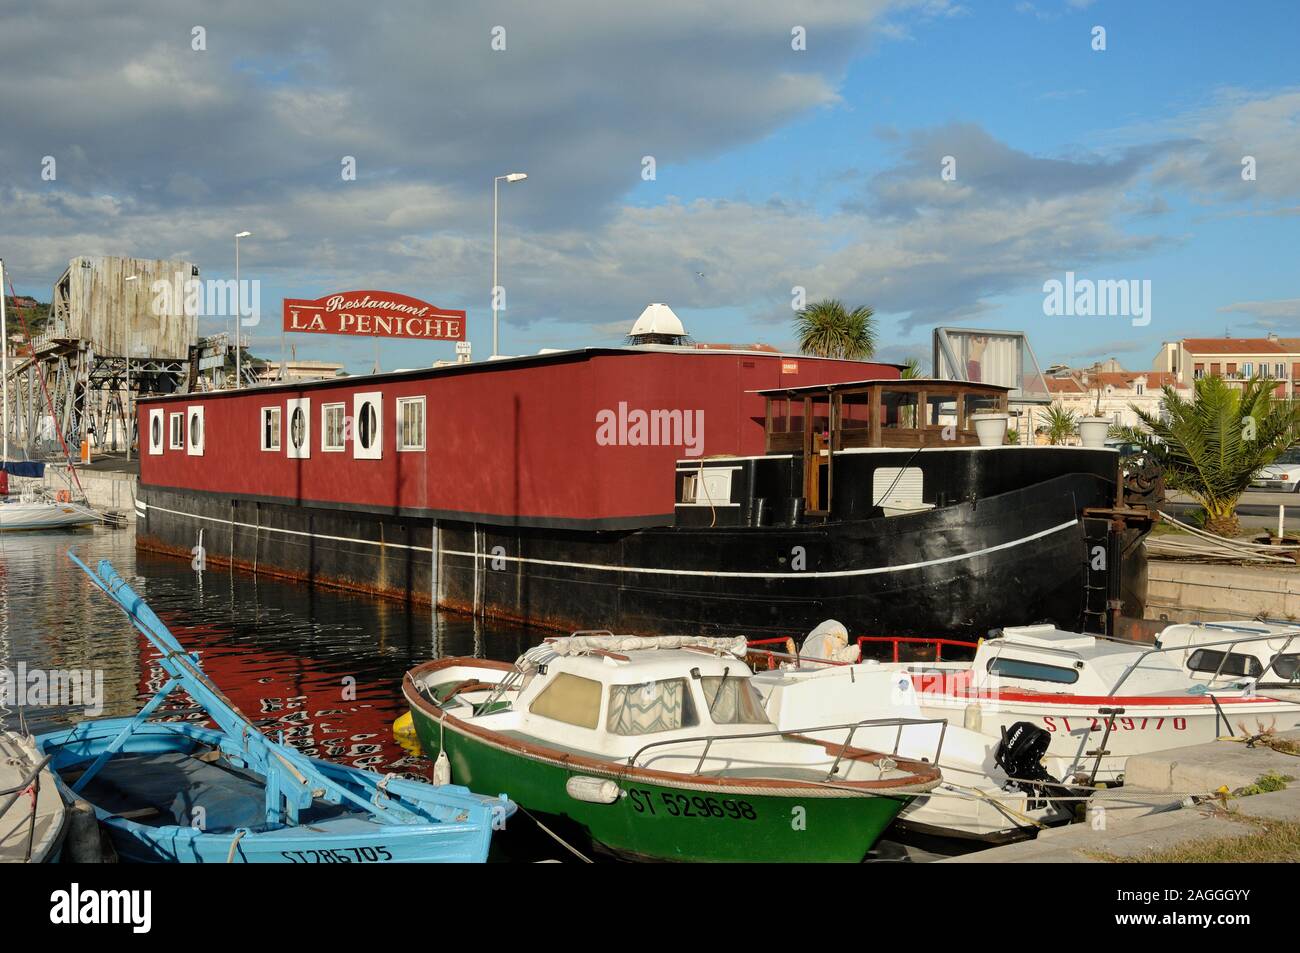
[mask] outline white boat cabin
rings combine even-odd
[[[1259,687],[1285,687],[1300,690],[1300,626],[1247,620],[1206,623],[1175,624],[1163,629],[1157,641],[1193,679],[1209,683],[1246,679],[1254,680]]]
[[[751,680],[752,672],[743,660],[724,648],[642,647],[619,651],[585,647],[575,639],[557,639],[532,649],[520,661],[525,675],[504,691],[479,690],[457,693],[442,706],[447,713],[487,728],[594,755],[626,760],[649,743],[727,735],[771,733],[775,729]],[[442,684],[466,677],[467,669],[448,669],[438,675]],[[724,641],[744,655],[744,640],[682,640],[700,643]],[[470,674],[481,680],[483,670],[475,669]],[[627,643],[655,641],[627,639]]]
[[[1204,691],[1204,685],[1190,677],[1181,660],[1170,653],[1160,652],[1158,646],[1095,637],[1086,633],[1068,632],[1047,624],[1003,628],[1001,636],[982,641],[972,662],[904,666],[910,671],[951,674],[957,671],[969,671],[969,681],[962,689],[1095,697],[1181,695]],[[1243,683],[1226,687],[1225,694],[1248,692],[1251,687]]]

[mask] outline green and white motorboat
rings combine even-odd
[[[638,638],[601,633],[577,633],[535,646],[513,664],[473,658],[447,658],[422,664],[405,675],[404,691],[423,750],[437,761],[434,774],[479,791],[505,791],[526,810],[572,820],[602,849],[630,859],[698,861],[861,861],[907,802],[939,784],[938,747],[929,763],[852,745],[857,729],[923,723],[908,718],[780,730],[769,720],[745,662],[746,640],[681,637]],[[844,741],[824,740],[837,728]]]

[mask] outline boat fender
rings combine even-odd
[[[452,779],[451,774],[451,766],[445,749],[440,750],[435,762],[432,775],[432,783],[435,785],[443,785],[450,784]]]
[[[982,731],[982,711],[978,703],[971,703],[966,706],[964,710],[963,725],[966,729],[977,732]]]
[[[100,863],[104,861],[104,853],[101,841],[99,823],[93,807],[84,799],[76,799],[68,809],[68,828],[65,844],[67,858],[75,863]]]
[[[605,804],[613,803],[618,800],[622,793],[617,783],[611,780],[581,776],[571,776],[566,782],[565,788],[568,795],[576,800],[590,803]]]

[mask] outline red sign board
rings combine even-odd
[[[285,332],[334,334],[460,341],[465,339],[465,311],[440,309],[425,301],[397,293],[377,291],[348,291],[329,294],[318,299],[283,299],[283,328]]]

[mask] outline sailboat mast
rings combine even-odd
[[[8,340],[4,290],[5,284],[3,259],[0,259],[0,379],[2,379],[3,407],[3,451],[0,455],[0,461],[7,460],[8,456],[9,416],[8,391]]]

